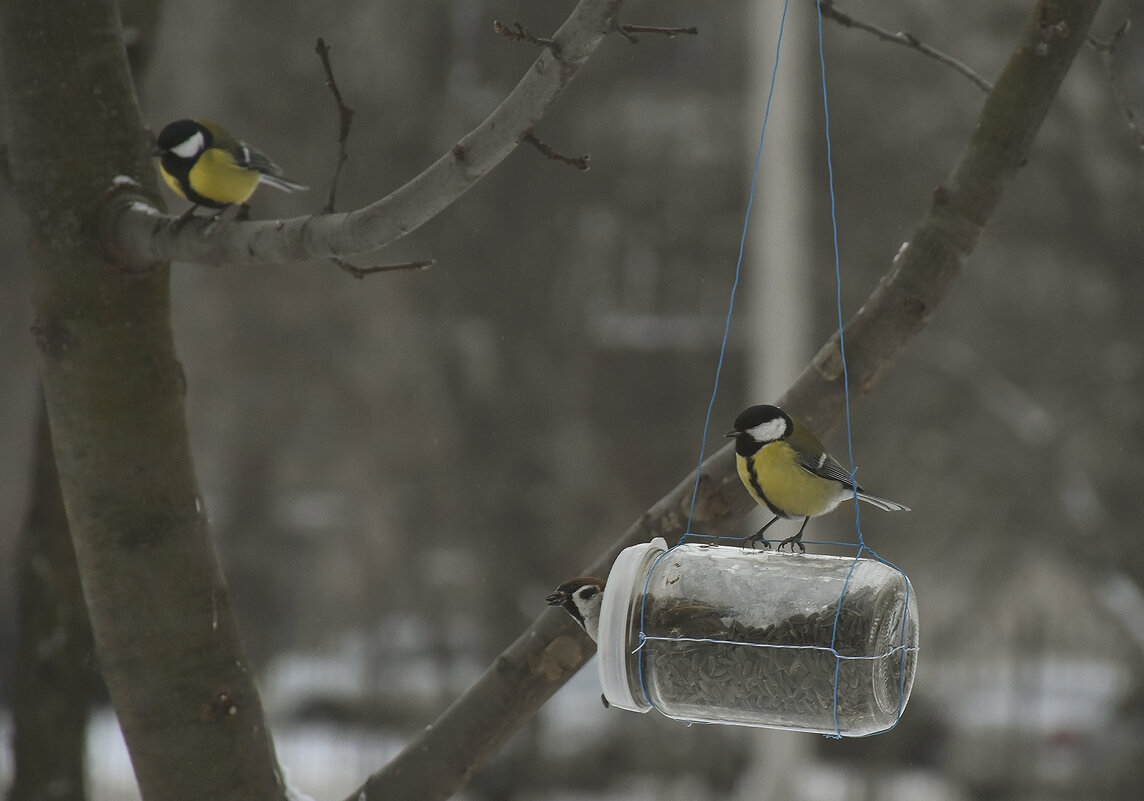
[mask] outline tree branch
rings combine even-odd
[[[1098,8],[1100,0],[1041,0],[1015,50],[984,105],[967,146],[946,180],[934,193],[930,207],[872,295],[845,327],[851,397],[861,397],[876,385],[914,335],[925,326],[963,266],[1007,186],[1019,169]],[[566,613],[549,608],[499,657],[491,668],[398,756],[348,798],[366,801],[442,801],[452,795],[594,652],[594,645]],[[833,428],[842,417],[844,401],[837,334],[828,341],[780,402],[821,432]],[[754,505],[738,483],[731,446],[725,447],[703,462],[693,524],[707,534],[726,535]],[[652,507],[582,574],[604,576],[621,549],[660,535],[674,543],[683,533],[695,477],[691,474]],[[445,765],[438,756],[451,754]]]
[[[905,46],[950,67],[964,76],[985,92],[991,91],[992,85],[964,63],[926,44],[908,32],[893,32],[855,18],[835,7],[832,0],[818,0],[818,5],[823,17],[849,28],[853,28],[867,32],[881,40]]]
[[[206,234],[203,223],[193,221],[174,231],[152,196],[126,192],[108,207],[105,228],[106,249],[120,262],[135,268],[172,260],[217,264],[284,263],[360,253],[385,247],[413,231],[447,207],[507,157],[543,117],[614,24],[614,15],[622,0],[581,0],[515,88],[491,115],[418,176],[383,199],[355,212],[230,225]]]
[[[326,201],[322,211],[327,214],[334,212],[338,184],[343,167],[348,158],[346,143],[351,129],[354,111],[345,104],[333,73],[332,66],[329,57],[330,49],[320,36],[316,42],[315,51],[320,59],[325,76],[325,81],[335,100],[339,119],[339,127],[337,157]]]
[[[498,20],[494,20],[494,31],[498,34],[514,41],[550,48],[558,58],[561,52],[560,47],[553,39],[539,37],[519,22],[514,22],[511,27]]]
[[[575,157],[564,155],[546,143],[540,140],[533,133],[528,133],[523,140],[534,147],[547,158],[576,168],[577,169],[583,171],[588,169],[590,157],[586,154],[581,156]]]
[[[362,267],[355,265],[340,257],[329,257],[333,263],[356,279],[361,279],[369,275],[388,272],[403,271],[424,270],[435,264],[434,260],[423,260],[410,262],[374,265]]]
[[[696,26],[680,27],[670,27],[624,24],[617,24],[616,29],[630,44],[638,44],[639,38],[633,34],[640,33],[659,35],[673,38],[678,35],[698,35],[698,30]]]
[[[1126,18],[1107,40],[1101,41],[1091,36],[1087,39],[1091,47],[1099,53],[1106,70],[1109,87],[1128,128],[1133,144],[1139,149],[1144,150],[1144,132],[1136,122],[1135,114],[1121,84],[1116,75],[1114,67],[1116,47],[1131,28],[1130,20]]]

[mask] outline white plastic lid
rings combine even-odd
[[[668,550],[666,541],[661,537],[652,541],[627,548],[620,553],[610,570],[603,596],[598,637],[598,661],[600,680],[603,693],[610,705],[631,711],[646,712],[652,707],[643,697],[638,699],[631,693],[626,664],[628,653],[627,633],[635,595],[633,589],[637,581],[641,583],[640,590],[641,595],[647,574],[646,568],[652,560]]]

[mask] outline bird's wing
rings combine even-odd
[[[850,473],[833,457],[823,450],[818,454],[799,453],[799,462],[801,467],[814,475],[825,479],[837,481],[850,490],[854,487]]]
[[[234,152],[234,157],[238,166],[258,172],[260,176],[260,182],[285,192],[306,191],[308,186],[285,176],[283,169],[269,158],[266,154],[244,142],[240,141]]]
[[[818,438],[800,423],[795,421],[794,428],[787,442],[796,452],[800,466],[812,474],[825,479],[837,481],[849,489],[854,489],[850,473],[827,452]]]
[[[286,192],[304,191],[310,187],[283,176],[272,176],[261,172],[259,176],[260,182]]]
[[[265,175],[279,177],[285,172],[263,152],[244,142],[239,141],[234,151],[234,157],[238,165],[244,168],[254,170]]]

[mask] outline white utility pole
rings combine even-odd
[[[768,123],[744,265],[745,301],[741,309],[748,319],[746,357],[747,398],[744,404],[771,403],[795,380],[811,356],[810,315],[812,263],[811,224],[812,197],[818,196],[810,161],[817,138],[813,125],[815,103],[819,97],[813,69],[816,37],[815,6],[804,2],[791,2],[785,23],[780,59]],[[812,735],[762,729],[754,733],[755,757],[736,792],[743,801],[797,801],[811,755]],[[748,137],[748,166],[753,163],[770,86],[783,4],[777,0],[754,0],[747,4],[748,53],[748,88],[745,102]]]
[[[772,403],[800,373],[812,355],[810,339],[811,259],[811,223],[812,198],[820,194],[814,185],[810,157],[819,138],[813,128],[815,102],[819,102],[813,68],[816,24],[812,4],[792,2],[786,19],[781,55],[756,192],[756,205],[745,258],[745,313],[748,318],[747,379],[748,403]],[[750,75],[747,98],[750,164],[754,158],[770,85],[782,7],[778,0],[757,0],[748,4]]]

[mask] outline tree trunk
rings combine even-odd
[[[8,801],[82,801],[85,797],[84,757],[86,742],[86,726],[94,679],[90,666],[92,651],[91,632],[57,477],[47,420],[41,405],[37,429],[32,495],[18,552],[17,637],[14,673],[13,732],[14,779]]]
[[[168,269],[162,264],[143,274],[127,274],[101,251],[101,223],[110,199],[129,181],[160,205],[150,151],[129,74],[115,2],[104,0],[60,5],[31,0],[5,0],[0,6],[0,47],[11,133],[10,168],[25,221],[31,262],[35,336],[60,483],[101,668],[120,721],[145,801],[281,798],[284,793],[254,681],[247,663],[193,473],[183,406],[184,378],[174,352],[169,316]]]

